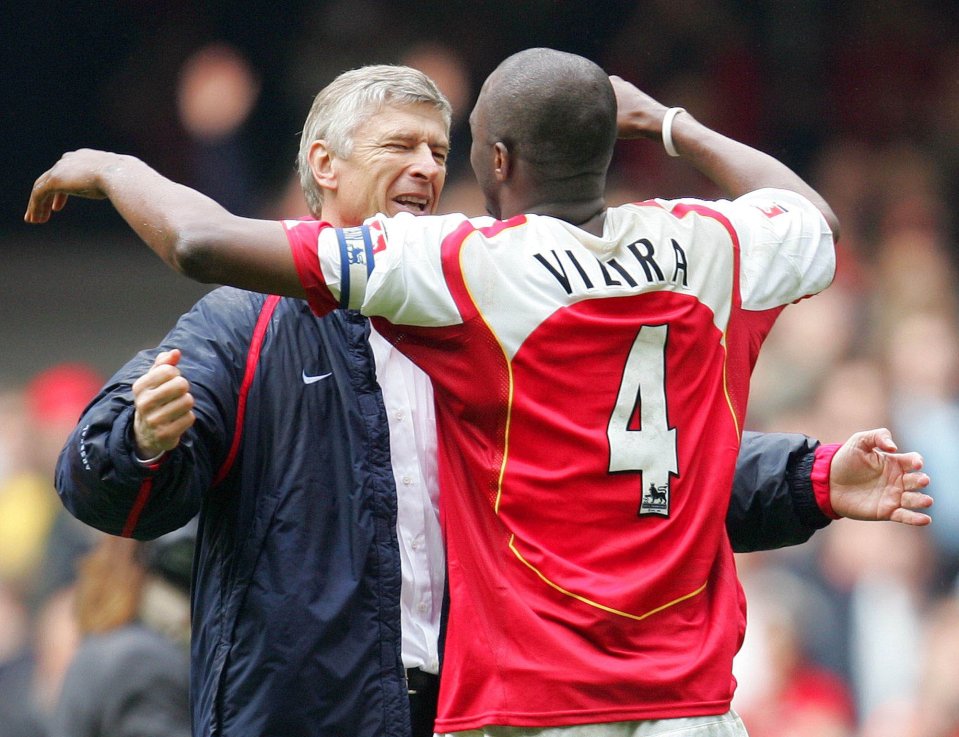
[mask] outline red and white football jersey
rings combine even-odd
[[[745,607],[724,525],[752,370],[762,342],[782,306],[825,288],[835,272],[831,232],[817,209],[796,193],[763,189],[734,201],[653,201],[608,209],[602,238],[551,217],[527,215],[503,221],[465,216],[373,218],[359,228],[335,229],[310,221],[285,222],[300,276],[317,313],[350,306],[374,317],[377,328],[429,374],[434,384],[439,447],[440,503],[447,545],[451,606],[442,676],[438,733],[491,725],[544,726],[720,714],[728,710],[734,688],[731,665],[745,629]]]

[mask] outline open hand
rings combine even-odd
[[[100,173],[104,166],[108,166],[115,155],[106,152],[86,149],[65,153],[57,163],[37,179],[32,189],[24,219],[27,223],[43,223],[49,220],[52,213],[63,209],[70,195],[91,199],[102,199],[107,196],[100,186]]]
[[[933,498],[921,491],[931,481],[921,470],[924,461],[918,452],[899,453],[888,429],[882,428],[856,433],[846,441],[833,458],[830,473],[830,500],[834,511],[841,516],[853,519],[874,521],[889,520],[910,525],[922,526],[931,523],[930,515],[916,510],[930,508]]]

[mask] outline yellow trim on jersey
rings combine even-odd
[[[729,351],[727,341],[727,331],[724,330],[722,336],[722,344],[724,351],[723,368],[722,370],[724,395],[732,417],[737,437],[741,443],[742,440],[742,433],[740,429],[738,418],[729,391],[727,377],[728,359]],[[732,302],[730,306],[732,308]]]
[[[510,538],[509,547],[514,554],[522,563],[528,567],[545,583],[561,593],[588,605],[604,611],[637,621],[641,621],[655,614],[696,596],[704,591],[708,585],[708,581],[703,584],[695,590],[676,599],[640,615],[632,614],[604,605],[572,592],[560,586],[549,579],[521,555],[514,545],[515,533]]]
[[[507,465],[509,450],[509,441],[514,390],[514,380],[511,361],[505,348],[492,326],[486,319],[475,298],[465,277],[466,271],[463,265],[463,257],[467,240],[478,231],[474,228],[462,241],[457,254],[464,287],[478,315],[483,321],[490,333],[495,339],[503,355],[508,370],[508,396],[506,420],[504,432],[503,451],[503,456],[498,476],[496,497],[494,503],[494,512],[498,515],[503,488],[503,482]]]

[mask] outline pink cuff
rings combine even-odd
[[[842,444],[829,444],[816,447],[811,475],[812,487],[816,501],[823,514],[832,519],[839,519],[840,515],[836,514],[832,507],[830,497],[830,473],[832,460]]]

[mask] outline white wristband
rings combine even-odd
[[[679,113],[687,112],[681,107],[672,107],[667,110],[664,117],[662,125],[662,138],[664,147],[668,155],[672,157],[679,157],[680,155],[675,146],[672,137],[672,127],[674,119]]]
[[[162,451],[157,455],[152,458],[148,459],[141,459],[135,450],[134,455],[137,462],[141,465],[145,466],[149,466],[154,464],[161,460],[165,455],[167,451]]]

